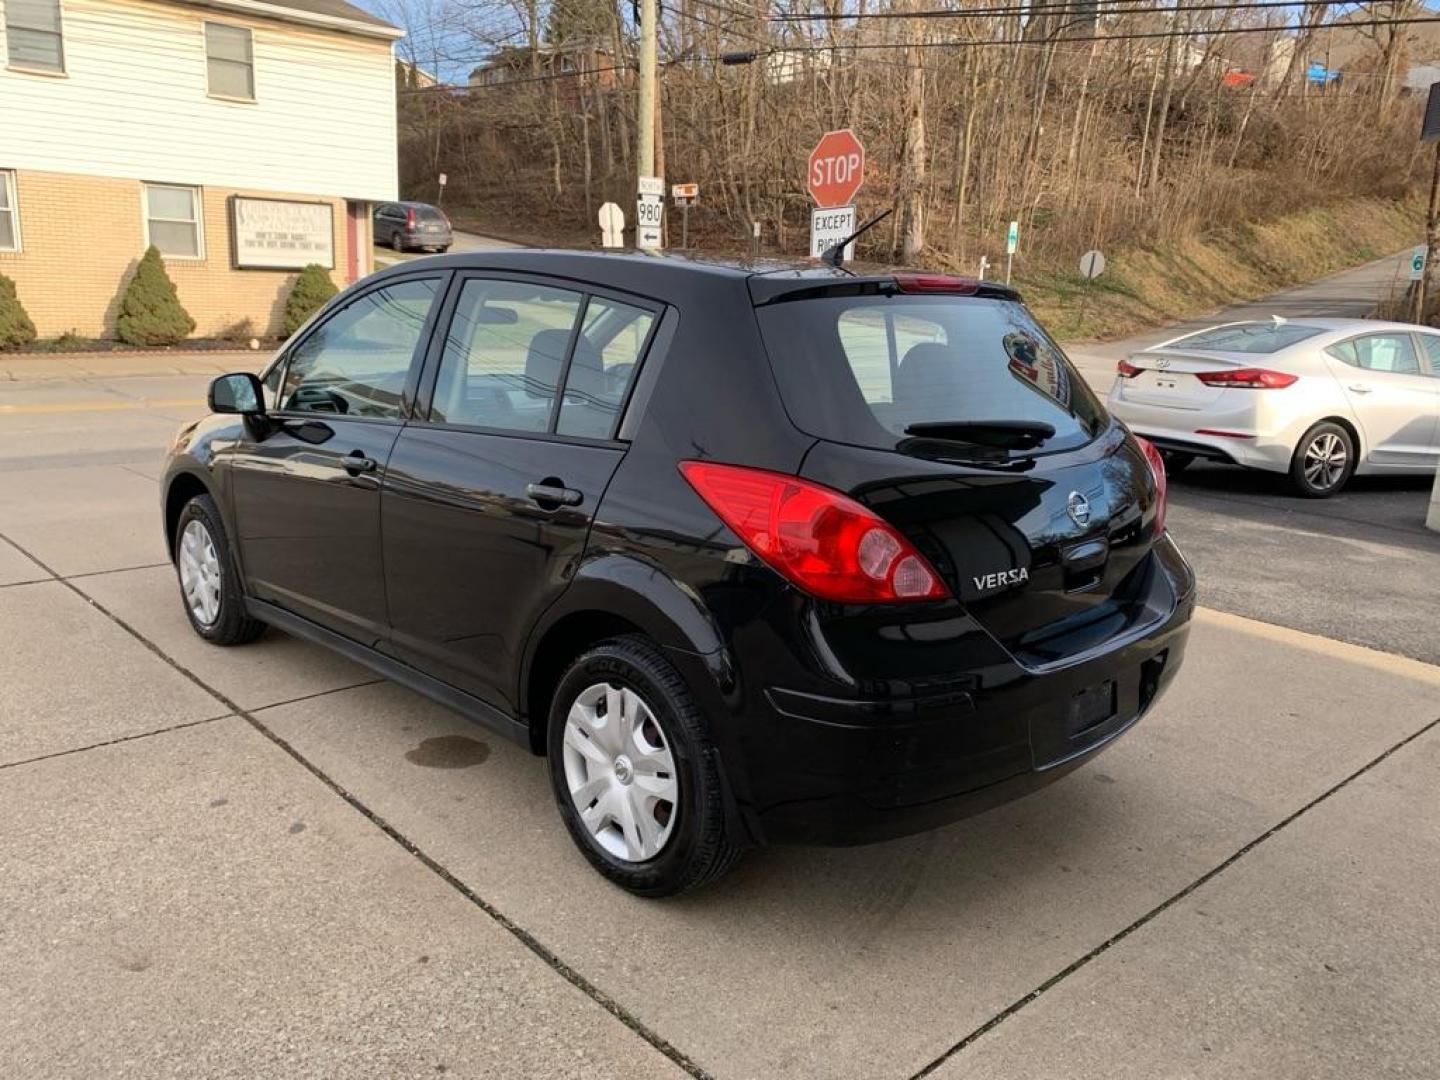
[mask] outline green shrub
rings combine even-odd
[[[10,278],[0,274],[0,350],[20,347],[34,341],[36,337],[36,328],[18,298],[16,287]]]
[[[326,270],[318,264],[308,264],[298,275],[286,301],[284,317],[284,332],[287,337],[296,332],[312,314],[337,294],[338,290]]]
[[[152,245],[147,249],[121,299],[121,306],[116,328],[119,339],[131,345],[174,345],[185,339],[195,329],[195,323],[180,303],[173,283],[166,272],[158,249]]]

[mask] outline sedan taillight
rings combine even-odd
[[[1130,363],[1126,360],[1121,359],[1117,365],[1117,375],[1121,378],[1133,378],[1142,373],[1143,369]]]
[[[849,603],[881,603],[943,599],[951,594],[934,570],[903,534],[865,507],[837,491],[794,476],[747,467],[698,461],[683,461],[678,467],[695,491],[756,556],[807,593],[821,599]]]
[[[1297,375],[1260,368],[1243,368],[1218,371],[1196,373],[1195,377],[1206,385],[1218,387],[1268,389],[1282,389],[1290,386],[1299,380]]]

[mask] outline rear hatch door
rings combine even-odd
[[[907,533],[982,626],[1022,661],[1040,666],[1086,650],[1133,626],[1149,587],[1147,556],[1152,547],[1156,489],[1145,458],[1019,301],[1002,295],[913,295],[877,287],[874,291],[773,301],[756,309],[785,404],[799,427],[821,439],[806,457],[803,475],[846,492]]]

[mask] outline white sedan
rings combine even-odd
[[[1304,318],[1290,321],[1277,319],[1224,324],[1157,344],[1122,360],[1108,402],[1111,412],[1161,449],[1172,472],[1201,457],[1289,475],[1296,489],[1305,496],[1323,499],[1341,490],[1353,474],[1433,474],[1440,462],[1440,332],[1414,325],[1359,319]]]

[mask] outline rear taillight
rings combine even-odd
[[[940,599],[950,595],[938,574],[903,535],[868,509],[839,492],[797,477],[753,468],[687,460],[678,467],[696,492],[755,555],[804,591],[820,599],[851,603],[881,603]]]
[[[973,295],[978,292],[979,282],[974,279],[948,275],[898,273],[893,276],[896,286],[902,293],[939,293],[965,295]]]
[[[1141,373],[1143,369],[1132,364],[1127,361],[1122,359],[1117,364],[1117,373],[1118,377],[1126,379],[1136,377]]]
[[[1210,386],[1235,388],[1278,389],[1286,388],[1298,381],[1298,376],[1282,372],[1257,368],[1245,368],[1195,373],[1195,377],[1205,384]]]
[[[1143,437],[1135,436],[1136,441],[1142,450],[1151,471],[1155,487],[1155,509],[1153,535],[1158,536],[1164,533],[1168,498],[1168,485],[1163,456],[1155,445]]]
[[[416,222],[416,213],[414,208],[407,208],[407,228],[414,229]]]

